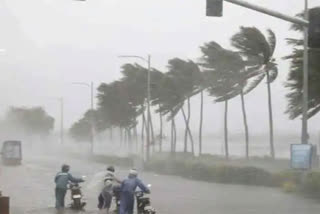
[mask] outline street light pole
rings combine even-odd
[[[308,114],[307,116],[308,108],[308,76],[309,78],[308,71],[308,45],[308,27],[304,25],[304,44],[303,63],[303,103],[302,122],[302,144],[307,144],[308,142]],[[308,0],[305,0],[305,5],[304,16],[305,20],[308,20],[309,16],[308,15]]]
[[[147,85],[147,118],[146,131],[147,143],[146,148],[147,146],[146,153],[146,160],[149,160],[150,158],[150,124],[151,116],[150,109],[151,91],[151,55],[149,54],[147,58],[141,57],[142,56],[130,55],[123,55],[118,57],[123,58],[137,58],[142,60],[147,63]],[[143,153],[142,155],[144,155]]]
[[[151,57],[152,56],[148,55],[148,72],[147,77],[148,75],[147,84],[147,109],[148,113],[147,118],[147,148],[146,159],[149,160],[150,158],[150,121],[151,117],[150,112],[150,108],[151,92],[150,88],[151,74],[150,76],[151,70]]]
[[[94,119],[94,84],[92,81],[89,85],[89,83],[81,82],[75,82],[71,84],[82,85],[88,87],[90,90],[90,105],[91,113],[90,118],[91,134],[90,138],[91,144],[91,154],[93,154],[94,150],[94,137],[95,133],[94,124],[95,124]]]

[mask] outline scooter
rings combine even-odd
[[[70,183],[69,186],[69,188],[71,192],[71,197],[72,203],[70,204],[70,208],[74,210],[83,210],[85,205],[87,203],[82,201],[83,195],[81,190],[81,186],[77,183]]]
[[[135,193],[137,204],[137,213],[140,214],[156,214],[156,210],[151,206],[151,201],[149,197],[144,195],[146,194],[142,191],[136,191]],[[148,187],[150,188],[151,186],[149,183]]]
[[[118,214],[120,209],[120,199],[121,189],[120,185],[113,188],[113,199],[115,203],[115,209],[110,213],[114,214]]]

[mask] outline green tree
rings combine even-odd
[[[110,124],[105,122],[105,118],[103,118],[104,115],[99,112],[95,110],[88,110],[83,116],[82,118],[73,124],[69,130],[69,133],[71,137],[75,140],[79,142],[89,142],[92,137],[92,129],[91,131],[92,125],[91,126],[92,120],[93,117],[95,122],[94,126],[94,130],[101,132],[105,131],[105,130],[111,126],[108,125]]]
[[[53,130],[54,126],[54,118],[48,115],[44,109],[40,107],[33,107],[29,108],[25,107],[11,107],[7,113],[5,119],[5,123],[10,128],[8,129],[14,130],[17,132],[23,133],[29,136],[36,135],[42,136],[42,137],[46,136]]]
[[[287,39],[288,43],[293,46],[293,50],[291,54],[284,58],[290,61],[290,70],[287,81],[285,86],[291,91],[287,95],[288,105],[286,113],[290,114],[289,115],[290,119],[294,119],[302,115],[303,103],[303,54],[304,48],[303,43],[303,39],[299,38],[291,38]],[[309,95],[308,100],[308,118],[310,118],[317,114],[320,110],[320,87],[319,83],[320,79],[320,51],[312,49],[309,49],[309,68],[308,72],[309,86],[308,91]],[[298,32],[302,35],[303,31],[302,27],[298,25],[293,25],[291,29]],[[298,14],[299,17],[303,16],[302,14]]]
[[[269,121],[269,127],[270,149],[271,158],[275,158],[274,139],[273,121],[272,104],[272,99],[271,88],[270,84],[275,80],[278,74],[278,70],[277,65],[273,56],[276,46],[276,37],[273,31],[269,29],[267,32],[267,37],[259,30],[254,27],[241,27],[240,32],[234,35],[231,40],[233,46],[242,54],[247,57],[256,57],[255,59],[260,60],[259,64],[262,66],[256,67],[257,71],[251,74],[255,76],[251,85],[250,90],[254,89],[266,76],[267,86],[268,99]]]
[[[178,87],[177,86],[176,91],[187,103],[187,115],[185,112],[183,106],[181,109],[186,125],[184,139],[184,152],[188,152],[188,135],[191,142],[191,150],[194,155],[194,143],[190,127],[191,108],[190,101],[191,97],[200,92],[199,87],[199,83],[201,79],[201,73],[199,68],[197,64],[190,60],[186,61],[178,58],[173,59],[169,60],[168,65],[169,70],[168,75],[170,75],[176,83]]]
[[[177,114],[181,109],[183,105],[184,101],[184,97],[179,93],[179,87],[177,83],[178,83],[173,77],[170,73],[165,73],[163,77],[164,78],[159,79],[158,83],[157,84],[162,87],[158,87],[157,90],[154,90],[155,94],[152,100],[152,105],[157,106],[158,106],[157,112],[161,113],[163,116],[167,116],[167,120],[171,122],[171,153],[175,153],[176,149],[176,139],[177,141],[176,129],[175,118]]]
[[[215,97],[216,102],[225,102],[224,127],[225,151],[225,155],[228,160],[229,156],[228,135],[228,100],[229,100],[241,94],[243,94],[243,90],[247,83],[248,74],[246,68],[248,62],[242,58],[240,53],[225,49],[215,42],[211,42],[203,45],[201,49],[203,56],[201,59],[201,65],[204,69],[204,77],[205,81],[204,83],[210,95]],[[244,114],[245,127],[246,139],[246,153],[248,157],[248,144],[249,146],[248,131],[245,110],[244,99],[242,99],[242,107]]]

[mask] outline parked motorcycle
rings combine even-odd
[[[83,210],[85,205],[86,205],[86,202],[83,202],[83,195],[81,189],[81,185],[80,187],[79,183],[70,183],[69,186],[69,188],[71,192],[71,199],[72,201],[70,205],[70,208],[76,210]]]
[[[151,206],[151,202],[150,197],[146,196],[146,194],[142,191],[136,191],[135,196],[136,196],[137,206],[137,213],[140,214],[156,214],[156,210]],[[148,187],[150,188],[151,186],[149,183]]]

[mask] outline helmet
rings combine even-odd
[[[133,170],[132,168],[129,172],[129,176],[132,177],[130,176],[137,177],[138,175],[138,171],[137,170],[133,168]]]
[[[107,171],[113,172],[114,173],[115,172],[115,168],[113,166],[109,166],[108,168],[107,166]]]
[[[66,164],[63,164],[61,168],[61,171],[64,172],[69,172],[70,168],[70,166]]]

